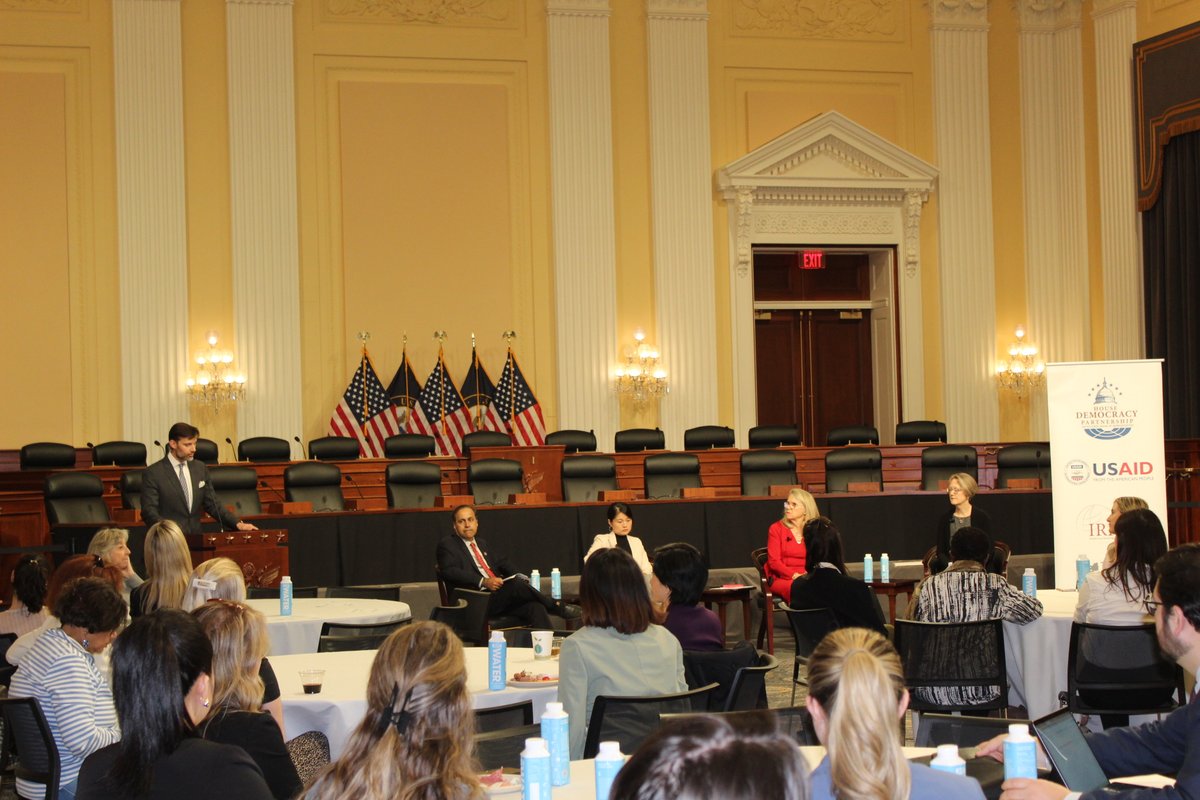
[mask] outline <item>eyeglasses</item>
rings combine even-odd
[[[1164,605],[1163,601],[1160,601],[1147,598],[1143,602],[1145,608],[1148,614],[1155,615],[1158,609]]]
[[[947,489],[947,493],[950,494],[962,493],[966,490],[956,487],[952,487]]]

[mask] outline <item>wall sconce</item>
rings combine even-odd
[[[196,371],[188,376],[186,383],[187,392],[191,400],[218,410],[225,402],[235,402],[245,397],[245,374],[235,372],[233,368],[234,356],[231,351],[222,351],[217,348],[218,336],[214,331],[207,334],[208,351],[195,356]]]
[[[1009,390],[1020,396],[1030,393],[1044,384],[1045,376],[1045,363],[1037,358],[1038,348],[1024,341],[1025,333],[1023,326],[1018,326],[1015,331],[1015,340],[1008,349],[1009,361],[999,361],[996,366],[996,378],[1001,387]]]
[[[658,366],[660,355],[657,349],[645,343],[645,333],[639,328],[634,335],[635,343],[631,346],[626,346],[624,350],[624,363],[615,368],[615,390],[620,396],[629,398],[636,404],[640,405],[652,400],[657,400],[669,391],[666,372]]]

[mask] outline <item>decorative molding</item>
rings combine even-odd
[[[751,234],[753,229],[754,215],[754,189],[749,187],[742,187],[737,190],[736,195],[735,212],[736,270],[739,278],[747,278],[752,262]]]
[[[1081,19],[1081,0],[1016,0],[1016,7],[1018,14],[1019,26],[1022,33],[1050,33],[1079,27]]]
[[[916,276],[919,262],[920,250],[920,224],[923,205],[928,197],[928,192],[921,192],[909,191],[905,196],[904,214],[905,236],[905,271],[907,277],[912,278]]]
[[[226,0],[227,6],[238,5],[273,5],[294,6],[294,0]]]
[[[987,31],[989,27],[988,18],[988,0],[931,0],[929,5],[932,22],[931,31]]]
[[[602,16],[607,17],[611,15],[611,9],[610,0],[546,0],[547,16]]]
[[[766,175],[783,175],[793,172],[796,168],[821,156],[829,157],[867,177],[898,177],[902,174],[893,167],[854,148],[831,134],[803,151],[768,167],[759,174]]]
[[[432,24],[497,23],[511,20],[520,8],[519,0],[325,0],[324,14],[330,19],[384,20],[391,22]]]
[[[671,21],[696,21],[705,22],[709,17],[707,6],[707,0],[646,0],[648,20]]]
[[[65,13],[79,14],[83,9],[83,0],[0,0],[0,10],[10,10],[26,12]]]
[[[753,233],[766,234],[788,233],[793,234],[808,234],[820,236],[851,234],[892,234],[896,229],[894,214],[841,212],[771,212],[765,208],[754,215]]]
[[[772,35],[821,39],[887,41],[900,39],[904,33],[901,23],[905,17],[904,0],[801,0],[734,0],[733,30],[742,35]]]
[[[1136,11],[1139,0],[1093,0],[1093,8],[1091,16],[1095,20],[1100,19],[1111,13],[1124,10],[1131,10]]]

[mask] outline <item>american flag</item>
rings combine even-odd
[[[402,361],[389,386],[387,392],[401,431],[406,431],[415,405],[421,390],[421,386],[417,379],[407,356],[406,347],[402,354]]]
[[[408,428],[409,432],[434,436],[437,455],[462,456],[462,437],[472,430],[470,414],[448,373],[444,361],[443,352],[439,350],[438,360],[419,395],[417,403],[413,409]]]
[[[508,423],[514,444],[518,446],[531,446],[544,444],[545,436],[545,424],[539,403],[525,379],[510,348],[508,352],[504,369],[494,395],[493,406],[500,418]]]
[[[384,457],[384,443],[389,436],[399,433],[399,427],[394,410],[364,348],[360,362],[341,401],[333,413],[329,427],[332,435],[352,437],[359,441],[361,455],[368,457]]]
[[[470,413],[475,428],[479,430],[489,430],[507,433],[507,427],[496,412],[493,400],[495,389],[473,346],[472,355],[472,362],[461,388],[461,393]]]

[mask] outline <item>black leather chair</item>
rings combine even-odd
[[[474,754],[481,769],[488,771],[505,768],[519,770],[521,763],[521,754],[525,747],[525,740],[542,736],[540,723],[533,724],[486,731],[476,733],[473,739]],[[476,711],[477,721],[481,711]]]
[[[833,611],[828,608],[806,609],[793,609],[784,605],[783,610],[786,614],[794,636],[795,654],[792,683],[793,687],[791,705],[795,705],[796,688],[801,685],[807,685],[807,680],[800,677],[800,666],[807,667],[807,661],[816,647],[827,634],[841,627]]]
[[[782,446],[798,446],[800,442],[799,429],[794,425],[760,425],[749,428],[748,437],[749,447],[752,449],[771,448]]]
[[[433,507],[437,497],[442,496],[442,476],[440,468],[436,465],[425,461],[404,461],[388,465],[386,472],[386,484],[389,508],[426,508]]]
[[[118,484],[122,500],[122,507],[126,509],[141,509],[142,482],[143,470],[132,470],[122,474]]]
[[[561,469],[562,490],[564,502],[589,502],[596,501],[600,492],[618,489],[615,460],[609,456],[589,455],[564,458]]]
[[[735,675],[724,704],[721,710],[725,712],[746,711],[767,707],[765,691],[766,674],[779,666],[779,660],[771,654],[758,652],[759,661],[757,665],[741,667]]]
[[[833,428],[827,433],[827,446],[843,446],[853,444],[862,444],[879,445],[879,435],[877,430],[874,426],[864,425],[853,425],[851,426],[841,426]]]
[[[565,429],[549,433],[545,438],[545,445],[564,445],[566,454],[582,452],[595,452],[597,448],[597,441],[593,430],[586,431],[571,429]]]
[[[1124,717],[1114,724],[1128,724],[1128,715],[1167,714],[1184,701],[1183,676],[1180,666],[1162,654],[1153,623],[1133,626],[1115,626],[1073,622],[1068,653],[1067,706],[1072,712],[1105,717],[1105,728],[1110,726],[1109,717]]]
[[[424,458],[435,453],[436,443],[433,437],[423,434],[404,433],[388,437],[385,441],[385,457],[390,459],[403,458]]]
[[[344,496],[341,487],[341,471],[336,465],[317,462],[307,462],[287,467],[284,472],[285,497],[290,502],[312,502],[313,512],[341,511],[345,509]]]
[[[93,466],[106,466],[111,465],[125,467],[145,467],[147,463],[147,451],[145,445],[139,442],[121,441],[111,441],[95,445],[92,449],[92,458]]]
[[[258,490],[258,479],[256,471],[252,467],[236,466],[214,466],[209,469],[210,481],[219,501],[226,506],[232,507],[235,513],[240,517],[262,513],[260,496]]]
[[[998,710],[1005,716],[1009,705],[1003,630],[1003,621],[999,619],[959,623],[920,622],[898,619],[895,623],[895,645],[904,667],[906,685],[910,692],[910,709],[922,712],[988,711]],[[972,704],[947,704],[936,702],[926,690],[936,688],[978,687],[994,691],[995,698]]]
[[[875,448],[854,447],[844,449],[827,451],[825,458],[825,492],[848,492],[850,483],[874,483],[883,491],[882,462],[881,452]]]
[[[345,461],[358,459],[360,455],[360,445],[357,439],[351,437],[327,436],[308,441],[308,457],[311,459],[327,461]]]
[[[238,443],[237,452],[239,461],[262,462],[279,462],[292,460],[291,443],[284,439],[266,436],[246,438]]]
[[[463,456],[469,458],[471,447],[503,447],[512,446],[512,438],[506,433],[487,430],[470,432],[463,436],[462,443]]]
[[[520,462],[508,459],[490,458],[472,462],[468,468],[468,485],[474,497],[475,503],[479,505],[508,505],[510,495],[524,493],[523,472]]]
[[[631,428],[619,431],[615,434],[614,443],[614,452],[637,452],[645,450],[658,450],[665,449],[665,436],[660,429]]]
[[[682,453],[666,453],[647,456],[644,462],[644,480],[647,499],[676,498],[682,496],[682,489],[702,486],[698,456]]]
[[[978,481],[978,454],[974,447],[966,445],[944,445],[924,448],[921,458],[922,474],[922,490],[933,491],[942,488],[940,483],[948,480],[955,473],[966,473]]]
[[[327,622],[323,623],[318,642],[318,652],[335,652],[377,650],[394,631],[412,622],[411,618],[403,621],[367,624],[335,623]]]
[[[742,669],[760,665],[760,654],[749,641],[741,641],[731,648],[715,651],[684,651],[683,656],[686,682],[689,688],[696,688],[716,682],[719,687],[709,696],[708,711],[733,710],[727,706],[734,683]],[[761,697],[751,697],[749,708],[767,708],[765,685],[759,685],[762,690]],[[774,657],[763,652],[762,657],[768,658],[778,664]]]
[[[743,496],[769,496],[771,485],[797,485],[795,454],[789,451],[771,450],[745,451],[740,458],[741,492]]]
[[[899,423],[896,428],[896,444],[900,445],[907,444],[915,444],[925,442],[938,442],[945,443],[947,439],[946,425],[942,422],[927,420],[918,420]]]
[[[658,728],[660,715],[664,713],[681,713],[707,710],[709,695],[720,686],[715,682],[706,686],[675,694],[634,697],[625,697],[598,695],[594,701],[591,716],[588,722],[583,758],[593,758],[597,755],[600,741],[616,740],[620,742],[622,752],[633,753],[646,738]]]
[[[108,509],[103,499],[105,485],[98,476],[83,472],[64,472],[48,475],[44,482],[44,499],[48,524],[52,527],[61,524],[88,523],[106,523],[110,521]]]
[[[1000,449],[997,454],[997,476],[995,489],[1008,489],[1010,479],[1038,479],[1042,488],[1052,488],[1051,454],[1049,443],[1030,443],[1006,446]]]
[[[68,444],[49,442],[41,442],[24,445],[20,450],[19,457],[19,466],[21,470],[66,469],[74,469],[76,462],[76,455],[75,448]]]
[[[698,450],[718,448],[730,448],[734,446],[735,436],[733,429],[724,426],[708,425],[687,429],[684,433],[684,450]]]
[[[466,645],[483,647],[487,645],[489,627],[487,616],[487,608],[490,597],[489,592],[466,590],[457,590],[455,600],[451,603],[444,601],[442,605],[434,606],[431,610],[430,619],[448,625]]]
[[[194,459],[208,465],[216,465],[219,461],[219,449],[217,443],[212,440],[198,437]]]
[[[484,709],[475,709],[475,733],[483,733],[533,724],[533,708],[532,699],[505,705],[492,707]]]
[[[19,759],[15,766],[15,776],[19,779],[45,785],[45,800],[58,800],[61,766],[59,752],[48,723],[36,698],[7,698],[0,701],[0,713],[3,717],[6,740],[10,734],[19,754]]]

